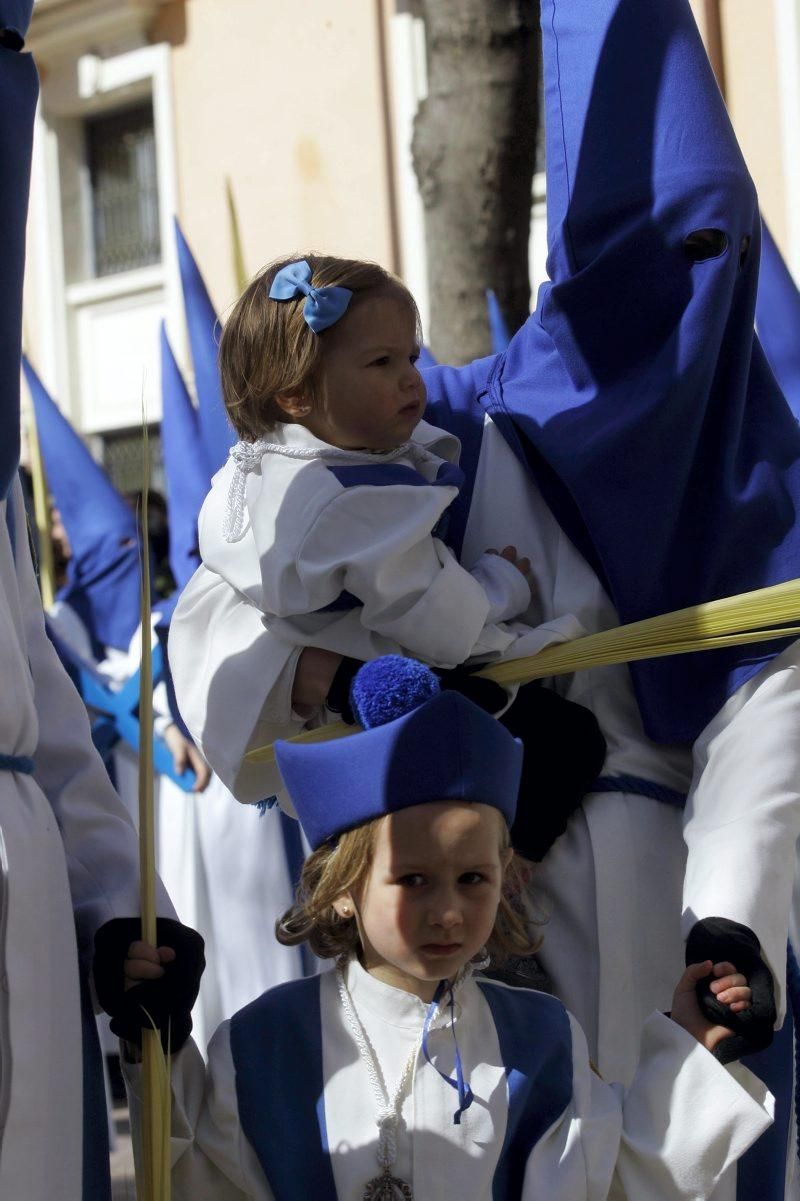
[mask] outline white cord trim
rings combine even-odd
[[[422,1027],[391,1096],[388,1091],[380,1065],[363,1026],[355,1011],[341,968],[336,968],[337,985],[343,1010],[367,1071],[377,1108],[376,1122],[379,1134],[376,1158],[383,1169],[393,1169],[397,1155],[397,1135],[406,1083],[417,1061],[421,1049],[424,1026]]]
[[[418,463],[429,461],[438,461],[438,457],[416,443],[409,442],[389,451],[372,454],[332,447],[321,448],[292,446],[273,443],[260,439],[254,442],[240,441],[230,448],[229,455],[235,465],[228,492],[223,522],[223,538],[228,543],[238,542],[244,530],[247,476],[259,468],[264,457],[268,454],[275,454],[290,458],[304,460],[325,459],[364,462],[376,461],[389,462],[408,455]]]

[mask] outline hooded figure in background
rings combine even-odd
[[[103,469],[96,463],[84,443],[51,398],[26,356],[22,363],[34,407],[37,430],[49,488],[57,506],[69,540],[71,554],[67,566],[67,581],[57,594],[58,605],[70,605],[88,633],[95,659],[105,658],[107,648],[127,652],[140,620],[140,574],[137,524],[134,511],[115,488]]]

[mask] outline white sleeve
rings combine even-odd
[[[251,769],[243,762],[247,749],[282,737],[289,737],[303,729],[303,721],[291,714],[291,690],[301,649],[266,631],[260,611],[238,594],[226,581],[201,565],[184,590],[171,620],[168,643],[170,665],[180,713],[201,752],[228,789],[243,803],[253,803],[277,792],[281,785],[277,769]]]
[[[490,608],[487,620],[492,623],[510,620],[526,612],[529,608],[532,600],[530,583],[514,565],[498,554],[484,553],[470,570],[470,574],[481,584],[490,603]]]
[[[795,871],[795,850],[800,828],[800,642],[794,643],[736,692],[698,738],[694,748],[694,777],[686,810],[684,834],[688,852],[683,901],[685,936],[698,919],[718,915],[741,923],[754,930],[775,981],[779,1024],[785,1010],[785,972],[787,935]]]
[[[343,590],[352,593],[363,605],[361,621],[369,629],[402,645],[413,655],[440,667],[455,667],[471,657],[489,620],[491,605],[486,592],[476,578],[462,568],[446,545],[430,533],[443,509],[441,488],[395,486],[379,488],[350,488],[337,495],[320,513],[299,549],[296,567],[303,603],[295,612],[312,612],[335,600]]]
[[[699,1201],[710,1196],[722,1175],[772,1123],[772,1098],[759,1080],[740,1064],[725,1068],[690,1035],[662,1014],[653,1014],[643,1028],[639,1066],[629,1090],[603,1082],[591,1068],[583,1032],[573,1018],[573,1099],[568,1111],[533,1149],[526,1170],[523,1201],[544,1197],[574,1201],[684,1201],[687,1196]]]
[[[172,1102],[171,1125],[172,1201],[273,1201],[273,1196],[257,1158],[241,1129],[236,1099],[235,1074],[229,1043],[229,1023],[225,1022],[215,1033],[208,1047],[209,1060],[206,1066],[196,1045],[192,1039],[171,1059]],[[141,1066],[123,1063],[129,1101],[135,1154],[138,1162],[141,1154]]]
[[[15,495],[17,573],[25,623],[25,634],[39,730],[35,759],[35,779],[53,809],[62,837],[79,940],[84,951],[90,951],[95,930],[111,918],[139,914],[139,866],[138,837],[123,804],[111,784],[105,767],[92,742],[86,710],[46,634],[40,596],[29,554],[22,495],[18,490]],[[174,910],[159,881],[158,910],[164,916],[175,917]]]

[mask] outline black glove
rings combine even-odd
[[[729,961],[746,977],[752,993],[750,1008],[734,1013],[717,999],[709,988],[715,977],[711,974],[695,984],[696,992],[702,1013],[708,1021],[731,1029],[735,1032],[719,1044],[713,1054],[724,1064],[770,1046],[773,1038],[776,1010],[772,975],[760,955],[760,944],[755,934],[748,927],[725,918],[711,917],[697,922],[690,932],[686,946],[686,964],[710,960],[714,963]]]
[[[125,1041],[141,1046],[141,1028],[158,1028],[165,1051],[177,1052],[187,1040],[192,1028],[190,1013],[198,994],[200,980],[205,964],[203,939],[196,931],[172,919],[157,918],[157,945],[170,947],[176,951],[175,960],[163,965],[164,975],[156,980],[145,981],[125,990],[124,964],[130,944],[142,938],[141,920],[137,918],[115,918],[104,924],[96,933],[93,972],[95,988],[100,1005],[112,1018],[110,1025],[112,1032]]]
[[[494,715],[508,704],[508,694],[502,686],[492,680],[474,675],[486,665],[481,662],[470,666],[462,665],[452,669],[432,669],[439,678],[442,690],[452,690],[460,693],[487,713]]]
[[[340,715],[342,720],[349,725],[355,725],[356,721],[350,701],[350,690],[353,678],[364,664],[364,661],[345,656],[341,661],[332,681],[326,700],[326,706],[333,712]]]
[[[606,743],[594,714],[582,705],[566,700],[551,690],[534,683],[521,686],[512,707],[498,719],[502,725],[523,743],[524,754],[516,817],[511,830],[513,848],[530,861],[540,861],[566,827],[569,819],[601,771],[606,756]]]

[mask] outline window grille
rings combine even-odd
[[[112,113],[89,118],[86,122],[86,149],[91,191],[94,272],[97,277],[145,266],[160,261],[161,251],[156,155],[152,101]]]
[[[142,488],[142,433],[140,427],[108,432],[102,435],[102,451],[103,465],[116,489],[125,496],[140,492]],[[150,488],[165,494],[165,480],[159,426],[149,426]]]

